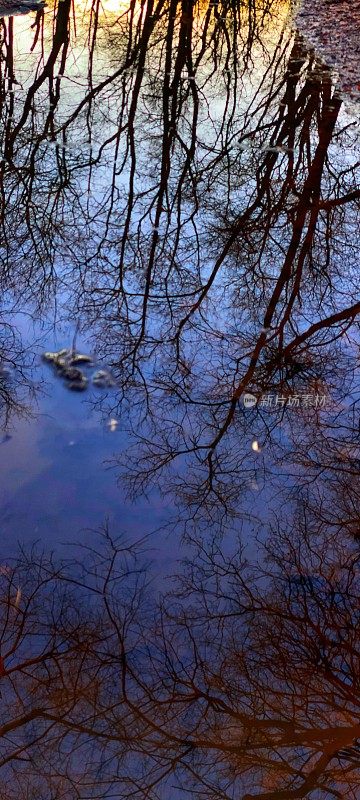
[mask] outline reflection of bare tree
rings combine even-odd
[[[119,726],[115,719],[122,704],[118,667],[111,675],[112,647],[106,628],[112,619],[119,632],[131,635],[132,618],[141,599],[143,581],[141,568],[136,563],[136,547],[131,552],[125,545],[87,563],[90,570],[75,573],[53,564],[51,559],[37,552],[23,553],[15,564],[1,566],[1,651],[0,674],[2,717],[0,733],[0,768],[3,774],[1,797],[61,797],[100,797],[104,787],[116,779],[116,764],[121,765],[123,744],[129,734],[129,742],[136,731],[131,732],[131,710],[128,719],[125,705],[123,722]],[[110,747],[107,755],[111,761],[101,769],[103,738]],[[105,708],[114,718],[113,723],[105,720]],[[115,734],[108,739],[106,731],[113,725]],[[116,596],[108,590],[116,579]],[[92,597],[96,603],[91,610]]]
[[[209,797],[230,797],[234,791],[238,796],[270,800],[283,798],[356,796],[358,784],[358,746],[359,728],[357,623],[358,607],[357,595],[358,565],[355,549],[335,537],[317,537],[317,516],[307,517],[301,512],[296,533],[290,535],[284,524],[267,550],[269,559],[267,568],[250,569],[239,555],[228,559],[215,547],[211,550],[201,549],[199,559],[184,582],[181,605],[174,604],[166,611],[168,664],[162,677],[162,687],[168,687],[168,724],[172,733],[180,730],[182,717],[184,735],[197,753],[191,766],[197,781],[204,780]],[[170,709],[177,697],[177,721],[172,725]],[[185,640],[192,655],[185,659]]]
[[[134,437],[134,458],[126,454],[126,476],[133,493],[158,482],[186,511],[189,533],[196,531],[195,551],[172,593],[151,600],[139,550],[110,541],[80,565],[58,565],[36,552],[1,570],[0,767],[9,785],[6,796],[84,798],[116,796],[155,800],[176,787],[204,800],[318,798],[356,796],[359,739],[358,562],[355,541],[359,531],[359,429],[356,415],[359,291],[356,264],[359,194],[354,176],[356,136],[327,70],[281,22],[278,3],[200,4],[160,0],[139,6],[134,0],[123,14],[107,23],[97,1],[76,32],[68,0],[55,7],[53,33],[42,14],[37,17],[33,34],[34,77],[23,81],[21,59],[15,59],[13,21],[1,22],[1,285],[5,308],[44,316],[54,298],[61,312],[91,331],[97,348],[117,373],[121,409]],[[260,473],[273,494],[274,521],[267,546],[259,546],[259,562],[248,563],[240,546],[229,556],[215,542],[203,544],[200,532],[239,513],[239,499]],[[328,407],[274,413],[259,405],[249,411],[240,404],[243,391],[286,396],[299,390],[326,394]],[[27,350],[8,323],[6,314],[1,358],[25,381]],[[82,85],[70,60],[81,35],[87,43],[86,77]],[[21,407],[0,373],[0,392],[7,413]],[[287,498],[295,510],[279,523],[280,509]],[[253,434],[264,450],[250,459]],[[260,50],[263,65],[253,67]]]
[[[29,416],[32,412],[32,408],[39,386],[33,375],[33,355],[29,347],[24,345],[22,338],[14,323],[11,313],[7,309],[7,313],[2,313],[0,343],[0,427],[5,429],[11,424],[13,416]]]
[[[276,526],[257,563],[249,563],[240,547],[227,556],[214,544],[196,546],[184,573],[177,578],[177,589],[160,600],[150,602],[146,574],[137,560],[142,544],[132,549],[107,537],[80,566],[60,567],[33,552],[29,560],[24,554],[13,571],[8,569],[2,580],[2,695],[3,715],[1,747],[3,771],[16,769],[16,786],[39,786],[38,791],[64,792],[64,797],[100,797],[110,791],[123,797],[158,798],[175,789],[195,797],[274,800],[305,797],[357,797],[359,752],[358,554],[350,540],[320,529],[318,516],[301,506],[293,519]]]
[[[16,83],[17,65],[10,59],[11,31],[9,26],[3,62],[12,87],[4,107],[3,213],[3,287],[11,286],[41,314],[56,289],[58,301],[70,304],[70,315],[92,329],[96,345],[118,373],[122,411],[128,400],[136,443],[134,470],[128,470],[132,491],[158,481],[190,508],[190,517],[236,513],[240,488],[253,477],[246,442],[249,420],[240,405],[243,392],[292,392],[300,383],[311,392],[340,380],[359,309],[356,270],[356,233],[351,241],[346,232],[355,229],[360,197],[354,177],[356,164],[341,153],[355,149],[356,132],[341,115],[341,101],[333,87],[330,74],[306,48],[301,38],[284,28],[277,3],[203,7],[160,1],[140,8],[135,2],[110,25],[103,21],[98,2],[92,5],[87,28],[82,20],[80,30],[89,47],[86,82],[77,85],[68,62],[77,39],[68,4],[62,2],[55,11],[54,37],[36,27],[35,39],[42,43],[34,82],[20,90]],[[268,442],[276,421],[260,415],[251,419]],[[260,49],[263,64],[253,67]]]

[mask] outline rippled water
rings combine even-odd
[[[358,722],[358,579],[360,427],[358,413],[359,315],[359,109],[338,91],[336,76],[296,29],[293,6],[282,0],[196,3],[61,0],[31,14],[1,17],[1,185],[0,472],[2,619],[0,674],[5,712],[1,744],[7,798],[215,798],[272,799],[358,797]],[[68,362],[76,353],[91,356],[92,364],[78,364],[88,383],[82,392],[65,378],[61,358],[44,359],[44,353],[63,351]],[[94,386],[93,374],[104,369],[110,385]]]

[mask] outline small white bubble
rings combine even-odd
[[[117,419],[112,418],[107,422],[107,426],[108,428],[111,432],[115,432],[117,430],[119,423]]]

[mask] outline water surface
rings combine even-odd
[[[114,719],[122,758],[111,739],[102,745],[111,702],[105,693],[88,697],[75,722],[68,708],[52,710],[42,726],[65,714],[68,733],[38,755],[38,771],[19,770],[46,798],[131,797],[271,798],[357,796],[358,683],[357,679],[359,488],[359,192],[357,178],[359,159],[358,108],[336,86],[336,76],[296,28],[293,9],[286,1],[211,3],[70,2],[64,0],[33,13],[1,18],[1,295],[0,386],[2,437],[0,447],[1,556],[3,579],[13,593],[12,565],[20,544],[83,560],[81,545],[95,546],[98,531],[107,531],[81,589],[69,605],[85,609],[100,572],[117,610],[101,621],[110,638],[89,648],[89,675],[108,670],[105,684],[115,693],[126,655],[118,656],[120,632],[114,620],[130,613],[129,636],[131,703],[123,690]],[[119,536],[125,537],[128,557],[152,562],[146,572],[152,583],[148,596],[128,566],[107,581],[102,572]],[[80,365],[89,384],[84,391],[73,391],[59,369],[42,354],[62,350],[92,356],[93,365]],[[35,554],[19,566],[22,597],[15,602],[18,611],[38,577]],[[95,387],[91,377],[100,368],[110,376],[110,386]],[[80,752],[64,774],[59,752]],[[17,645],[5,648],[18,680]],[[177,595],[158,599],[178,573]],[[96,665],[94,653],[109,647],[106,660]],[[35,645],[30,635],[24,651],[29,659]],[[61,680],[51,665],[52,689]],[[56,788],[48,764],[56,763]],[[54,596],[62,597],[61,579]],[[98,635],[95,623],[88,640]]]

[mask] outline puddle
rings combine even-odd
[[[358,720],[359,474],[359,136],[357,100],[344,99],[337,71],[313,41],[303,13],[301,24],[287,1],[220,3],[61,0],[33,10],[1,4],[1,142],[0,515],[0,691],[3,710],[2,775],[7,797],[166,800],[189,797],[207,800],[357,797],[360,732]]]

